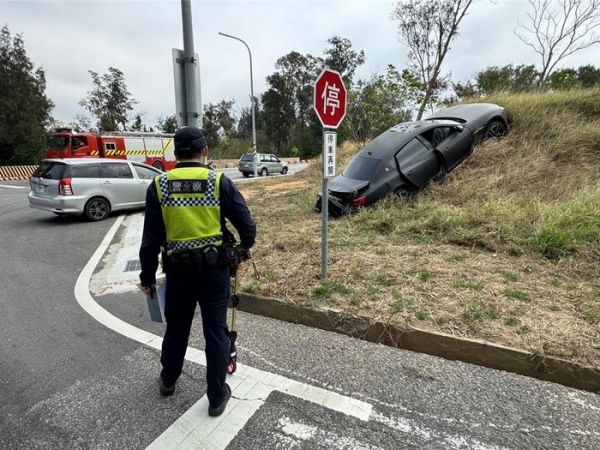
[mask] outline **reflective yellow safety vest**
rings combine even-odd
[[[201,248],[209,245],[222,246],[221,216],[219,190],[221,174],[203,167],[183,167],[174,169],[155,178],[155,183],[165,225],[168,255],[181,250]]]

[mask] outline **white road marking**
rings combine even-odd
[[[132,291],[138,291],[139,277],[139,271],[133,271],[125,272],[127,262],[133,260],[138,260],[139,256],[139,250],[143,228],[144,215],[141,213],[135,213],[127,216],[124,220],[126,227],[124,235],[120,241],[110,246],[102,257],[103,268],[94,276],[89,288],[95,297],[110,294],[119,294]]]
[[[373,413],[371,417],[371,421],[377,422],[404,433],[419,437],[427,441],[444,442],[447,449],[457,450],[466,448],[476,450],[508,450],[507,447],[486,444],[477,439],[438,431],[420,425],[413,420],[402,417],[391,418],[378,413]]]
[[[15,189],[28,189],[28,187],[22,186],[6,185],[0,184],[0,187]]]
[[[298,444],[310,440],[315,441],[321,447],[332,449],[373,450],[383,450],[381,447],[368,444],[347,436],[340,436],[336,433],[322,429],[316,426],[305,424],[300,421],[296,421],[284,416],[278,420],[278,433],[274,436],[283,445],[287,448],[302,447],[307,447]]]
[[[232,381],[239,379],[254,383],[244,396],[248,398],[265,398],[274,389],[363,420],[368,420],[372,411],[372,405],[358,400],[261,370],[238,364],[236,374],[228,379]],[[207,407],[207,399],[203,398],[193,406],[197,408],[187,416],[183,415],[157,439],[157,445],[167,439],[162,437],[165,433],[169,440],[174,440],[185,446],[193,444],[197,447],[199,437],[203,439],[201,448],[224,449],[236,435],[228,431],[221,432],[220,425],[225,430],[241,429],[249,418],[257,411],[264,401],[243,400],[238,402],[244,405],[241,409],[231,407],[228,414],[218,419],[193,420],[195,428],[190,432],[190,418]],[[122,223],[125,216],[121,214],[109,230],[101,243],[79,275],[74,290],[75,299],[84,310],[102,324],[116,332],[150,347],[157,349],[161,348],[162,338],[132,325],[116,317],[100,306],[93,298],[89,290],[90,282],[95,269]],[[205,352],[189,347],[185,359],[205,366]],[[207,436],[203,424],[217,422],[212,430]],[[225,420],[236,411],[238,411],[229,421]],[[239,405],[232,398],[232,406]]]

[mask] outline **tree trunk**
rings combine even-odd
[[[421,120],[428,102],[431,98],[433,94],[433,88],[431,83],[429,83],[424,97],[419,108],[418,114],[417,115],[416,120]]]

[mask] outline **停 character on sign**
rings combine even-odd
[[[330,107],[331,109],[330,115],[334,116],[336,109],[340,108],[340,104],[339,95],[340,89],[335,83],[331,85],[327,82],[320,97],[324,99],[323,110],[323,114],[327,113],[327,108]],[[332,140],[332,135],[328,137]]]

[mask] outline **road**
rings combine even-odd
[[[230,169],[218,169],[222,172],[229,178],[233,180],[241,180],[245,179],[242,174],[237,168]],[[292,175],[302,170],[308,166],[305,162],[300,164],[290,164],[288,167],[289,171],[289,175]],[[272,178],[278,176],[282,176],[279,174],[272,174],[267,178]],[[253,179],[253,175],[246,179],[249,181]],[[259,176],[259,180],[263,178]]]
[[[107,448],[116,449],[169,448],[179,442],[183,448],[269,449],[273,448],[380,449],[422,448],[435,449],[600,449],[600,396],[511,374],[365,342],[345,336],[242,313],[239,319],[240,370],[228,380],[234,387],[234,398],[223,419],[208,419],[206,414],[202,334],[199,322],[195,322],[184,373],[172,398],[161,398],[155,385],[160,363],[157,349],[164,326],[149,321],[144,299],[135,291],[136,271],[125,272],[125,263],[135,258],[141,213],[114,216],[101,223],[88,223],[78,219],[62,219],[27,207],[26,183],[0,183],[0,225],[3,261],[0,270],[2,316],[0,333],[0,446],[4,449],[55,448]]]

